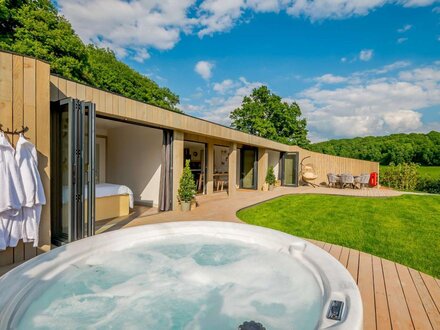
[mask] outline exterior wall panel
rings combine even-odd
[[[38,248],[34,248],[32,243],[23,244],[21,240],[16,248],[9,248],[4,251],[0,251],[0,266],[4,266],[30,259],[39,253],[50,249],[50,126],[50,73],[48,64],[34,59],[18,55],[0,52],[0,123],[3,129],[20,130],[24,125],[30,129],[25,135],[36,147],[38,155],[39,168],[47,200],[47,204],[43,207],[40,225],[40,243]],[[19,136],[9,136],[11,143],[15,146]]]

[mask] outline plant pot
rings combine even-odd
[[[183,202],[183,201],[179,204],[181,204],[181,211],[185,212],[190,211],[191,207],[191,202]]]
[[[273,191],[274,187],[273,183],[272,185],[271,183],[268,187],[269,192],[270,191]]]

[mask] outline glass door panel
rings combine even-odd
[[[240,153],[241,169],[241,188],[248,189],[256,189],[256,168],[257,154],[255,149],[242,149]]]
[[[95,151],[95,105],[68,98],[55,103],[51,105],[52,121],[52,156],[54,163],[52,175],[52,220],[53,244],[59,245],[74,241],[94,234],[94,207],[95,185],[94,175]],[[86,202],[90,197],[91,203]]]
[[[283,156],[282,160],[283,164],[282,169],[283,169],[282,174],[282,184],[285,186],[297,186],[298,184],[298,154],[296,153],[285,153]]]

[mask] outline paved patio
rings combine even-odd
[[[322,187],[314,188],[306,186],[296,187],[297,188],[285,187],[278,187],[272,191],[238,190],[233,198],[229,198],[226,192],[221,192],[208,195],[201,195],[196,198],[199,205],[195,210],[188,212],[175,211],[160,213],[144,217],[139,217],[125,225],[125,227],[137,226],[137,225],[157,223],[173,221],[198,220],[214,220],[241,222],[236,216],[236,212],[242,208],[266,201],[267,200],[288,194],[324,194],[354,196],[367,197],[388,197],[401,195],[403,193],[397,191],[381,189],[366,189],[360,190],[356,189],[341,189]]]

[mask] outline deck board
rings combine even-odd
[[[374,286],[376,322],[376,326],[378,330],[387,330],[391,329],[391,324],[389,312],[388,301],[386,292],[383,272],[381,258],[374,256],[372,256]]]
[[[362,297],[364,313],[364,330],[387,330],[428,329],[440,330],[440,280],[428,275],[407,267],[382,258],[352,249],[328,243],[313,240],[309,240],[329,253],[340,261],[342,265],[346,267],[357,283]]]
[[[401,285],[403,289],[407,304],[415,329],[419,329],[421,330],[428,329],[432,329],[431,324],[421,301],[414,283],[407,267],[397,264],[396,265]]]
[[[358,279],[358,275],[359,255],[359,251],[351,249],[350,249],[348,261],[347,266],[347,268],[351,274],[357,284]]]
[[[359,261],[358,285],[362,298],[364,310],[364,324],[365,328],[372,329],[376,328],[376,321],[374,289],[374,283],[372,261],[372,256],[361,251]]]
[[[424,282],[419,272],[410,268],[410,273],[417,289],[427,315],[430,321],[433,328],[436,329],[440,329],[440,314],[427,288],[426,287]]]

